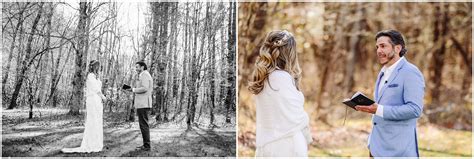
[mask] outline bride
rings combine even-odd
[[[101,89],[102,85],[100,80],[98,78],[98,72],[100,65],[98,61],[92,60],[89,65],[89,72],[87,76],[85,93],[86,97],[86,115],[85,128],[82,141],[80,147],[74,148],[65,148],[61,150],[64,153],[71,153],[80,152],[78,153],[87,152],[98,152],[102,150],[103,146],[103,105],[101,99],[106,100],[105,96],[102,94]]]
[[[249,89],[251,93],[255,94],[256,104],[256,157],[308,157],[308,144],[312,142],[312,139],[309,128],[309,118],[303,107],[304,103],[304,97],[298,85],[301,78],[301,70],[298,61],[296,50],[296,41],[292,34],[286,31],[273,31],[268,33],[260,49],[260,53],[255,65],[256,66],[249,84]]]

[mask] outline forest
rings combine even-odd
[[[342,103],[343,99],[351,97],[355,92],[359,91],[373,98],[376,77],[382,66],[377,62],[375,34],[379,31],[394,28],[403,34],[408,50],[406,59],[418,67],[423,74],[426,83],[423,114],[418,120],[418,136],[420,156],[472,156],[472,131],[472,7],[472,3],[295,3],[239,3],[238,22],[238,100],[238,138],[239,156],[255,156],[255,129],[256,111],[254,97],[247,88],[262,42],[268,32],[275,30],[287,30],[293,34],[296,40],[300,66],[302,70],[301,90],[305,98],[304,107],[310,118],[314,142],[309,147],[309,156],[337,156],[341,157],[358,156],[368,156],[367,137],[371,130],[371,115],[348,109]]]
[[[90,61],[97,59],[100,63],[99,78],[102,83],[102,92],[108,98],[104,105],[104,151],[88,154],[71,154],[74,156],[235,156],[236,97],[235,93],[236,83],[236,2],[208,3],[174,3],[154,2],[146,3],[86,2],[73,3],[59,2],[22,2],[10,3],[2,2],[2,156],[69,156],[59,152],[60,148],[79,146],[84,125],[85,109],[84,89]],[[144,61],[153,79],[152,109],[150,118],[152,142],[161,150],[145,153],[133,151],[133,145],[141,143],[141,137],[134,111],[131,93],[121,90],[122,84],[129,84],[136,78],[135,65],[139,61]]]

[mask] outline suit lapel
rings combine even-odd
[[[388,87],[398,75],[400,70],[406,62],[406,59],[404,58],[403,57],[402,61],[400,61],[396,68],[394,70],[391,74],[388,80],[387,84],[384,84],[380,92],[380,95],[378,99],[379,101],[383,95],[385,91]]]
[[[378,92],[379,89],[379,83],[381,78],[380,77],[380,76],[382,72],[383,71],[380,71],[377,77],[375,89],[374,93],[376,102],[378,103],[379,95],[378,97],[379,91]]]

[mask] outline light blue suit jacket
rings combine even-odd
[[[374,157],[415,157],[419,156],[418,150],[416,126],[417,120],[422,113],[423,107],[424,90],[425,86],[423,75],[416,66],[410,63],[403,57],[391,74],[386,84],[384,84],[379,93],[380,71],[375,87],[375,97],[376,103],[383,105],[383,118],[374,114],[372,121],[373,127],[369,139],[369,150]]]

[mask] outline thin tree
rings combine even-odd
[[[37,30],[37,25],[41,18],[43,10],[43,3],[39,3],[38,6],[38,11],[37,15],[34,20],[32,25],[31,32],[28,38],[26,51],[25,60],[23,60],[21,64],[21,68],[17,78],[18,78],[17,82],[15,86],[15,89],[12,95],[12,99],[8,109],[12,109],[16,107],[17,105],[17,99],[24,80],[26,78],[25,74],[27,70],[32,63],[33,60],[31,58],[34,58],[34,56],[32,57],[32,44],[34,37],[35,34]]]

